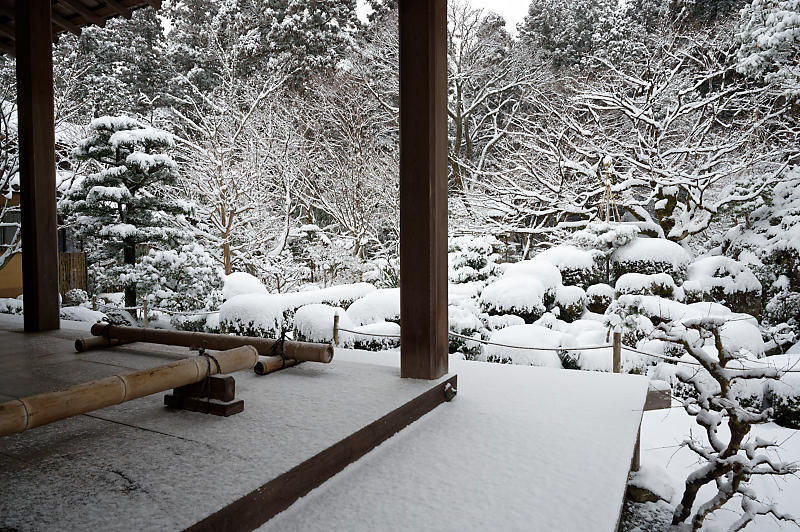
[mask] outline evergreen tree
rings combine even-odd
[[[302,88],[312,76],[335,67],[353,45],[353,38],[360,25],[355,10],[356,0],[267,0],[267,8],[264,13],[266,19],[264,35],[272,57],[272,66],[281,67],[293,73],[293,83],[296,88]]]
[[[795,100],[800,94],[800,37],[800,0],[753,0],[741,13],[741,21],[740,32],[737,36],[741,44],[738,56],[737,70],[741,73],[779,86],[785,95]]]
[[[69,69],[80,78],[75,94],[75,100],[82,103],[84,112],[92,116],[122,113],[137,113],[145,116],[164,103],[161,99],[167,83],[171,76],[167,63],[164,59],[165,37],[161,21],[155,11],[149,8],[136,10],[130,20],[116,18],[109,20],[105,27],[90,26],[83,31],[80,37],[64,36],[56,46],[54,53],[57,73],[62,64],[84,66],[78,69]]]
[[[176,243],[184,238],[175,217],[188,214],[189,209],[184,202],[163,199],[160,188],[175,183],[177,176],[177,166],[166,151],[174,147],[172,136],[164,131],[143,127],[131,118],[121,116],[96,118],[90,125],[90,136],[81,142],[75,150],[76,159],[88,161],[97,171],[88,175],[63,198],[60,205],[79,237],[97,241],[97,246],[90,255],[95,264],[95,271],[102,272],[101,282],[105,281],[110,286],[124,286],[126,307],[136,306],[136,290],[134,270],[138,251],[144,247]]]
[[[520,38],[524,46],[533,53],[540,53],[556,68],[576,65],[588,58],[606,43],[610,37],[611,23],[617,4],[616,0],[568,0],[563,2],[556,0],[533,0],[526,17],[519,27]]]

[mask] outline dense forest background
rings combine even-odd
[[[368,23],[357,19],[355,1],[247,0],[172,0],[158,13],[148,8],[76,35],[61,35],[55,47],[56,109],[62,220],[89,255],[93,281],[100,290],[125,283],[120,248],[141,255],[150,249],[187,247],[206,254],[227,273],[244,270],[257,276],[273,291],[286,291],[311,283],[321,286],[363,279],[392,287],[398,279],[398,52],[396,0],[372,0]],[[798,176],[790,170],[797,160],[798,32],[797,1],[585,0],[534,0],[515,37],[500,17],[455,0],[449,5],[450,229],[452,235],[494,235],[504,260],[523,259],[540,249],[561,242],[593,220],[620,219],[636,225],[644,235],[668,239],[700,252],[729,248],[736,259],[752,241],[729,235],[730,228],[759,232],[747,213],[775,202],[774,185]],[[170,159],[168,172],[131,168],[147,198],[123,207],[154,214],[135,223],[150,230],[100,235],[114,215],[86,208],[86,176],[96,176],[112,163],[78,147],[105,141],[120,127],[153,129],[171,134],[161,145],[142,140],[128,151],[160,152]],[[6,57],[1,63],[5,195],[14,184],[14,64]],[[128,126],[118,122],[100,139],[90,121],[107,115],[129,117]],[[7,244],[3,261],[19,249]],[[180,227],[170,235],[157,227]]]

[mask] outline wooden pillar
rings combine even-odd
[[[16,53],[19,150],[24,308],[24,324],[26,332],[59,329],[57,222],[56,215],[54,124],[51,0],[18,1],[16,3]]]
[[[446,0],[399,0],[400,59],[400,184],[401,340],[401,376],[408,378],[435,379],[448,372],[447,263],[447,36]]]

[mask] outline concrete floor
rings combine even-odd
[[[245,412],[226,418],[165,409],[161,393],[0,439],[0,526],[26,530],[172,530],[187,527],[267,482],[429,389],[433,383],[399,378],[399,368],[336,360],[328,365],[308,363],[261,378],[248,371],[235,374],[237,397],[245,400]],[[189,349],[140,344],[75,354],[72,345],[74,338],[88,336],[88,324],[64,322],[60,331],[38,334],[23,334],[21,317],[0,314],[0,401],[52,390],[103,377],[155,366],[190,355]]]

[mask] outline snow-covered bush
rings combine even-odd
[[[626,245],[638,236],[640,229],[634,225],[623,223],[594,221],[590,223],[583,229],[573,234],[573,241],[580,248],[595,252],[595,259],[602,273],[604,283],[610,282],[610,256],[616,249]]]
[[[289,329],[284,314],[284,307],[276,297],[268,295],[252,294],[245,294],[236,296],[223,303],[220,309],[220,330],[224,333],[231,333],[239,335],[272,338],[280,338]]]
[[[357,326],[384,321],[400,323],[400,288],[392,288],[390,289],[381,289],[373,290],[351,304],[347,308],[347,314],[350,320]]]
[[[454,238],[450,241],[448,257],[448,277],[451,283],[459,283],[490,280],[499,275],[500,271],[497,262],[501,256],[494,251],[495,247],[502,244],[492,235],[477,237],[466,236]]]
[[[634,239],[626,245],[615,250],[610,256],[613,278],[618,279],[626,273],[652,274],[667,273],[674,281],[681,281],[685,279],[686,270],[691,261],[691,255],[680,245],[667,239],[641,238]]]
[[[527,324],[507,327],[493,332],[488,341],[509,346],[517,346],[521,348],[515,348],[489,344],[484,347],[482,359],[490,362],[494,362],[562,368],[561,360],[556,350],[522,349],[526,347],[541,347],[554,349],[560,347],[563,337],[561,333],[538,325]]]
[[[772,295],[765,306],[765,317],[768,323],[786,323],[796,331],[800,333],[800,292],[796,292],[785,289],[774,290]],[[779,282],[786,277],[782,277]]]
[[[478,316],[480,312],[475,305],[470,302],[462,302],[460,305],[448,305],[448,324],[449,330],[464,336],[480,339],[484,330],[484,325]],[[465,359],[472,360],[480,353],[481,348],[481,344],[450,335],[449,338],[449,352],[452,353],[460,352],[464,355]],[[517,318],[520,322],[525,323],[521,318]],[[490,318],[500,318],[498,315]]]
[[[89,299],[87,292],[79,288],[75,288],[69,290],[64,293],[62,300],[62,306],[66,307],[71,306],[77,306],[87,302]]]
[[[293,322],[294,340],[319,343],[332,343],[334,339],[333,328],[335,315],[339,314],[339,328],[354,329],[353,325],[349,320],[343,309],[323,304],[310,304],[296,309]],[[339,347],[352,347],[353,343],[352,333],[340,331],[339,336]]]
[[[591,285],[586,291],[587,299],[587,309],[591,312],[599,314],[603,314],[611,303],[615,298],[615,289],[609,285],[600,283],[600,284]]]
[[[759,318],[761,311],[761,296],[762,288],[761,284],[751,270],[745,265],[733,259],[723,256],[714,256],[698,259],[687,268],[687,279],[684,286],[688,302],[705,301],[714,301],[724,304],[736,312],[744,312]]]
[[[192,330],[203,330],[205,326],[206,316],[203,312],[217,310],[222,301],[223,280],[221,271],[214,260],[201,245],[195,243],[182,246],[177,250],[150,250],[134,268],[133,273],[139,295],[147,300],[149,308],[154,310],[163,309],[165,313],[198,311],[198,315],[177,314],[172,316],[171,324],[178,328]]]
[[[297,309],[305,305],[318,303],[338,307],[347,308],[355,301],[377,291],[371,283],[355,283],[338,285],[320,289],[313,287],[296,292],[287,292],[274,295],[282,304],[288,317],[292,315]]]
[[[251,274],[244,272],[234,272],[224,277],[224,285],[222,291],[224,300],[229,300],[239,295],[251,294],[264,295],[268,295],[268,290],[260,280]]]
[[[586,292],[578,286],[559,286],[557,292],[555,302],[559,309],[558,317],[567,322],[572,322],[579,319],[586,309]]]
[[[506,264],[504,270],[503,277],[511,277],[525,275],[533,277],[545,288],[544,303],[547,308],[554,304],[557,289],[562,285],[562,275],[559,269],[554,265],[543,260],[525,260],[520,262]]]
[[[480,296],[480,303],[483,310],[491,315],[513,314],[523,318],[527,324],[537,320],[547,310],[544,303],[545,289],[536,278],[525,275],[509,277],[504,277],[486,286]]]
[[[354,348],[369,351],[380,351],[400,347],[400,326],[398,323],[382,321],[364,325],[353,329],[357,331],[353,336],[353,340]]]
[[[665,273],[648,274],[632,273],[627,273],[620,276],[616,281],[615,290],[617,297],[630,294],[639,295],[653,295],[671,299],[675,297],[678,288],[671,277]]]
[[[11,299],[13,298],[0,298],[0,313],[13,314],[23,314],[23,302],[21,298]]]
[[[563,284],[579,286],[585,288],[599,281],[599,274],[594,256],[591,252],[569,245],[558,245],[537,254],[532,260],[537,262],[542,261],[549,263],[557,267],[561,274]]]

